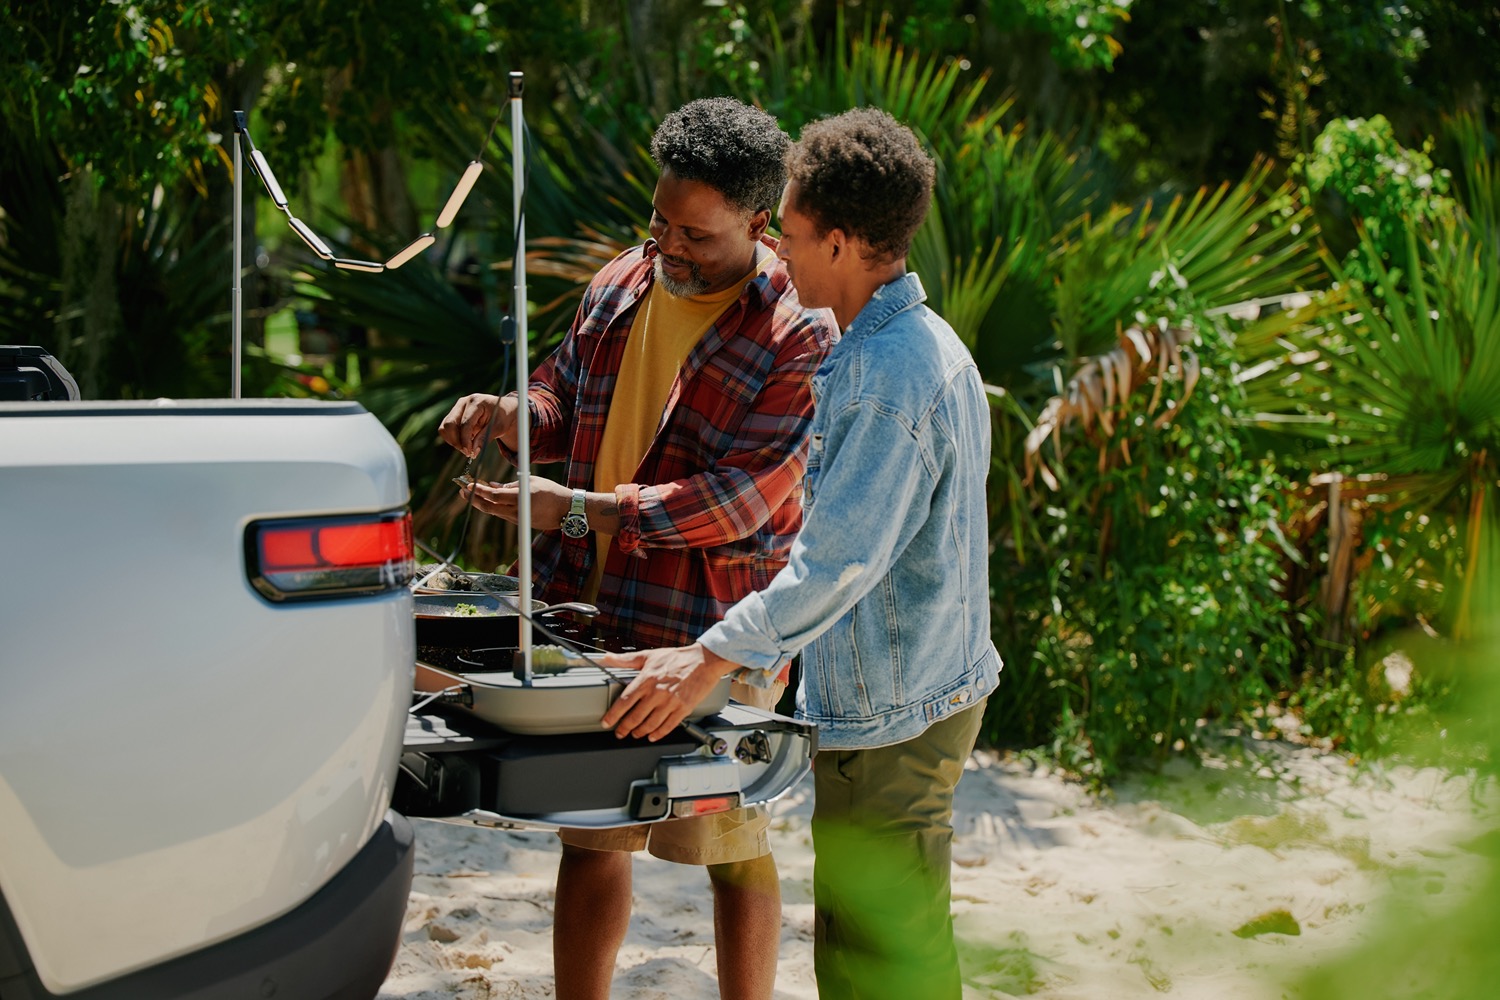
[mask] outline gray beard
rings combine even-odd
[[[686,281],[676,279],[665,273],[660,256],[654,260],[654,277],[670,295],[686,298],[701,294],[710,286],[696,264],[689,264],[691,277]]]

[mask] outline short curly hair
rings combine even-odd
[[[727,97],[696,99],[666,116],[652,136],[651,155],[659,167],[671,170],[678,178],[705,183],[721,193],[729,203],[750,213],[775,209],[786,182],[786,155],[791,143],[774,118],[764,111]]]
[[[892,261],[906,257],[911,241],[929,209],[935,173],[934,164],[911,130],[883,110],[866,106],[806,125],[788,157],[789,178],[797,184],[796,210],[810,218],[821,236],[836,228],[865,242],[875,260]]]

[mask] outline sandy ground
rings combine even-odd
[[[1182,762],[1126,782],[1102,799],[1043,769],[980,751],[959,786],[955,814],[953,908],[968,999],[1026,996],[1057,1000],[1150,997],[1279,1000],[1296,971],[1357,946],[1372,932],[1381,904],[1396,894],[1436,910],[1458,901],[1484,865],[1464,844],[1497,824],[1494,790],[1438,770],[1387,766],[1356,768],[1341,756],[1283,744],[1241,742],[1201,767]],[[551,833],[494,831],[417,821],[418,858],[402,946],[379,1000],[551,997],[551,906],[559,850]],[[615,1000],[669,1000],[716,997],[711,904],[704,872],[639,855],[635,863],[634,917],[617,965]],[[817,997],[812,967],[812,782],[806,781],[773,807],[772,844],[783,879],[784,914],[776,1000]]]

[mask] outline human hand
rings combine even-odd
[[[721,678],[737,666],[696,643],[689,646],[605,655],[601,661],[605,666],[640,670],[639,675],[627,685],[601,719],[602,728],[613,728],[617,737],[644,737],[653,743],[670,734],[707,695]]]
[[[489,394],[470,394],[458,400],[441,422],[438,430],[439,438],[470,458],[476,457],[487,442],[486,431],[494,438],[500,438],[513,447],[517,408],[515,396],[499,397]]]
[[[537,530],[552,530],[558,528],[571,503],[572,490],[544,477],[530,476],[529,481],[531,500],[531,526]],[[520,483],[488,483],[476,482],[464,492],[470,503],[477,510],[517,523],[519,519]]]

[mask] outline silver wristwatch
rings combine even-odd
[[[561,530],[566,537],[578,539],[585,537],[589,531],[589,526],[585,508],[586,492],[582,489],[574,489],[572,495],[572,501],[568,512],[561,521]]]

